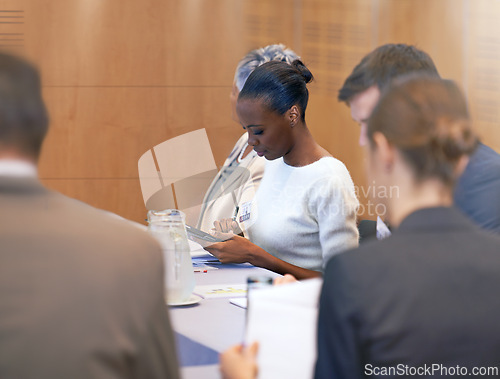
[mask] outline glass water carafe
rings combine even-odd
[[[178,210],[172,209],[157,211],[150,210],[148,213],[148,230],[159,242],[163,251],[165,270],[165,283],[167,303],[172,304],[181,304],[189,300],[195,285],[194,276],[189,246],[184,223],[184,213]]]

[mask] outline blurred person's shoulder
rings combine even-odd
[[[54,191],[48,191],[46,205],[47,209],[52,215],[53,222],[61,233],[69,234],[89,245],[93,245],[108,252],[117,251],[123,256],[138,253],[159,255],[160,249],[159,244],[147,232],[146,226],[129,220],[111,212],[94,207],[86,203]]]

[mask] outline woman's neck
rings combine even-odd
[[[315,141],[305,123],[300,123],[293,128],[296,128],[294,132],[296,142],[288,153],[283,156],[284,162],[290,166],[299,167],[308,165],[315,162],[320,159],[331,155]]]
[[[389,205],[390,213],[388,218],[392,226],[397,227],[408,216],[412,213],[420,209],[434,207],[450,207],[453,203],[452,189],[437,179],[430,179],[419,183],[412,183],[409,185],[401,185],[397,186],[398,191],[390,191],[391,194],[398,193],[394,198],[389,199]]]

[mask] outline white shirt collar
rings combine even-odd
[[[36,178],[38,174],[37,171],[37,167],[33,164],[26,161],[13,159],[0,159],[0,176],[19,177],[23,177]]]

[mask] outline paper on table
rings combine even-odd
[[[232,285],[224,284],[215,284],[213,285],[202,285],[196,286],[193,292],[194,293],[206,299],[219,298],[245,297],[247,291],[246,284],[236,284]]]
[[[215,257],[206,250],[204,250],[202,246],[196,242],[193,241],[188,239],[189,246],[191,255],[191,257],[210,257],[214,258]]]
[[[245,340],[248,345],[255,341],[259,342],[258,362],[259,370],[259,379],[290,378],[312,378],[316,356],[316,330],[319,296],[322,283],[322,279],[313,279],[290,284],[263,288],[249,293],[249,306],[247,310],[247,327]]]

